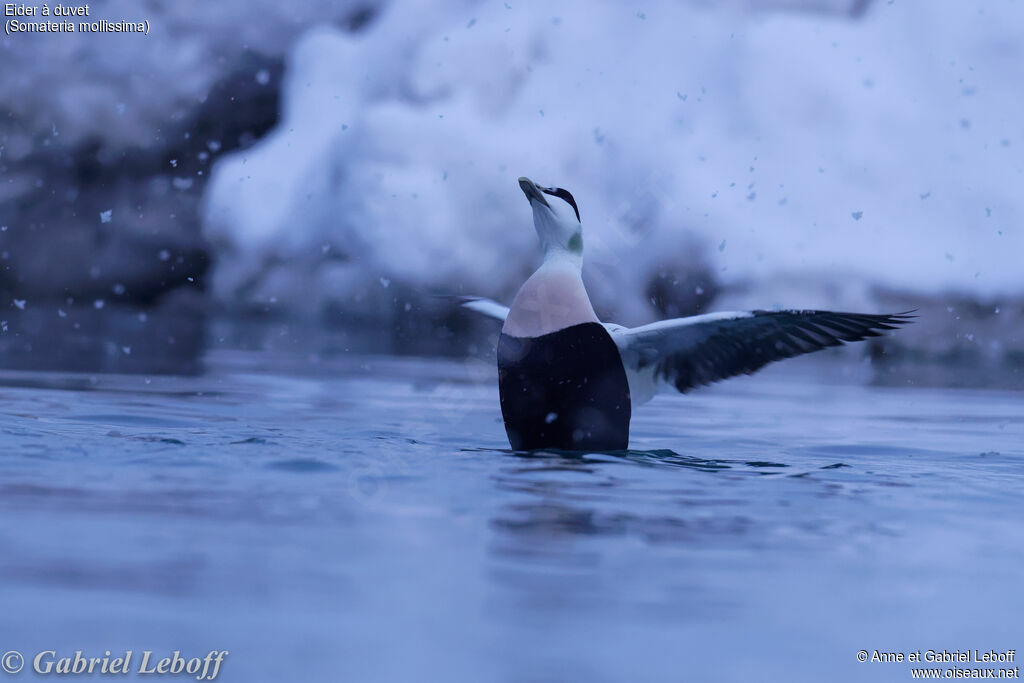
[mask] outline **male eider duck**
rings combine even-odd
[[[661,321],[632,329],[598,320],[582,281],[583,240],[579,209],[572,195],[564,189],[541,187],[523,176],[518,183],[532,206],[534,224],[544,252],[544,262],[519,290],[510,308],[482,298],[464,298],[463,306],[504,321],[497,349],[501,409],[509,442],[515,450],[554,449],[605,451],[627,449],[632,409],[665,388],[682,392],[739,374],[750,374],[771,362],[874,336],[911,320],[907,314],[876,315],[809,310],[719,312]]]

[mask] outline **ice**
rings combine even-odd
[[[793,11],[756,11],[745,2],[723,4],[651,3],[642,13],[618,4],[555,3],[544,8],[461,2],[442,10],[422,2],[393,7],[358,36],[322,26],[303,35],[288,55],[281,125],[253,148],[223,157],[215,164],[204,211],[205,235],[222,249],[213,281],[214,294],[227,302],[260,302],[271,296],[317,311],[327,301],[374,310],[388,300],[370,288],[382,278],[415,290],[477,294],[507,301],[538,259],[529,208],[515,182],[520,174],[571,190],[579,203],[587,246],[585,277],[598,309],[627,324],[650,321],[654,313],[644,292],[653,274],[670,266],[707,261],[735,302],[762,307],[865,306],[876,287],[921,293],[951,291],[980,296],[1022,293],[1022,231],[980,230],[982,209],[991,208],[1000,229],[1021,223],[1020,162],[1000,140],[1014,141],[1024,95],[1015,78],[1024,50],[1016,35],[1024,5],[1002,4],[978,8],[959,3],[875,4],[859,18]]]
[[[310,0],[289,4],[266,0],[226,0],[212,3],[201,0],[185,0],[141,6],[133,0],[109,0],[94,8],[97,17],[134,20],[143,17],[151,21],[152,31],[142,40],[130,35],[105,35],[101,41],[86,33],[67,33],[54,40],[52,34],[21,34],[4,53],[0,79],[0,89],[5,95],[5,108],[14,121],[46,120],[46,131],[58,132],[67,145],[96,136],[114,145],[135,145],[167,125],[168,115],[179,115],[188,104],[204,97],[223,70],[245,52],[256,50],[267,55],[279,54],[303,28],[317,21],[342,21],[358,9],[375,7],[374,0]],[[59,84],[59,91],[39,87],[40,83]]]

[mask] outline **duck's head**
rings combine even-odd
[[[545,253],[550,253],[554,250],[582,256],[583,246],[581,222],[577,205],[572,195],[565,189],[553,187],[541,187],[525,177],[519,177],[519,184],[530,203],[533,211],[534,224]]]

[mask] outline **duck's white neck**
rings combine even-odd
[[[502,330],[506,334],[517,337],[537,337],[585,322],[599,322],[590,301],[582,281],[582,254],[550,245],[545,251],[544,262],[519,290],[511,306]]]
[[[571,251],[560,245],[552,245],[546,246],[542,265],[538,270],[550,264],[569,269],[573,268],[580,274],[582,270],[582,253],[579,251]]]

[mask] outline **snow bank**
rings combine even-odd
[[[395,302],[395,282],[413,290],[473,293],[507,300],[538,258],[528,207],[515,182],[521,174],[574,192],[583,218],[588,282],[599,310],[629,324],[651,319],[647,285],[663,269],[706,261],[731,292],[728,301],[764,306],[863,306],[875,286],[922,292],[953,290],[981,295],[1024,292],[1021,182],[1024,96],[1018,80],[1024,49],[1017,36],[1024,9],[1019,3],[877,3],[858,19],[835,13],[752,10],[750,3],[549,3],[508,2],[392,5],[370,29],[354,36],[324,27],[306,34],[290,52],[285,79],[282,123],[264,142],[218,162],[206,196],[205,235],[221,247],[214,292],[230,303],[282,302],[315,312],[328,303],[368,312]]]
[[[150,35],[104,33],[18,34],[0,37],[0,86],[5,120],[0,123],[7,160],[30,152],[36,136],[52,133],[65,146],[95,137],[111,147],[145,148],[160,144],[169,122],[185,117],[207,94],[211,85],[246,51],[272,56],[282,53],[301,31],[316,22],[345,21],[362,8],[378,5],[370,0],[304,0],[298,3],[283,3],[272,0],[231,1],[183,0],[139,4],[136,0],[103,0],[91,3],[88,21],[150,21]]]
[[[351,29],[376,5],[372,0],[306,0],[297,8],[263,0],[188,0],[142,3],[131,0],[99,0],[90,4],[88,21],[149,20],[150,35],[102,33],[39,33],[0,35],[0,284],[0,308],[13,300],[67,304],[69,297],[89,307],[94,299],[118,304],[154,306],[170,289],[201,289],[209,253],[199,236],[198,205],[209,171],[207,164],[219,154],[245,146],[277,121],[277,94],[283,53],[310,24],[330,21]],[[63,18],[36,14],[31,20],[51,21]]]

